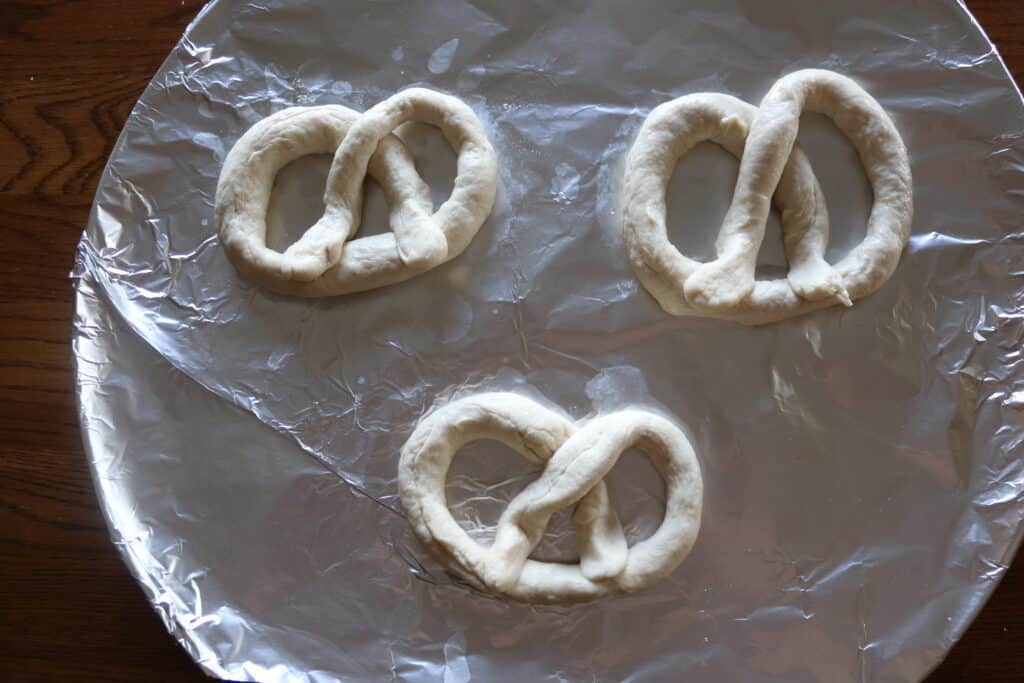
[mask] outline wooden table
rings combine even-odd
[[[0,368],[0,681],[194,681],[207,680],[169,636],[111,545],[97,504],[82,448],[76,414],[69,343],[72,289],[67,276],[105,160],[134,102],[203,2],[196,0],[0,0]],[[1024,668],[1024,563],[1019,562],[1007,574],[988,606],[928,682],[1017,683]],[[968,3],[999,47],[1019,83],[1024,75],[1024,4],[1018,0],[975,0]]]

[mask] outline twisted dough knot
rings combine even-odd
[[[274,291],[308,297],[350,293],[397,283],[453,258],[465,249],[493,208],[496,185],[496,155],[479,120],[468,106],[456,98],[418,87],[400,92],[362,114],[338,105],[288,108],[257,123],[240,138],[226,158],[217,186],[215,214],[221,241],[237,270]],[[268,248],[266,240],[266,215],[275,176],[281,168],[304,155],[334,153],[324,196],[325,211],[320,219],[283,253]],[[437,126],[458,155],[457,172],[451,196],[434,213],[428,185],[417,174],[411,154],[400,139],[392,133],[401,124],[416,120]],[[357,231],[361,218],[362,188],[367,172],[383,189],[390,208],[391,232],[346,242]]]
[[[784,319],[840,302],[847,306],[877,290],[893,273],[908,238],[912,219],[912,186],[907,151],[893,123],[877,101],[852,80],[827,70],[802,70],[778,80],[757,108],[728,95],[704,93],[684,96],[655,108],[645,121],[626,161],[623,201],[623,235],[635,274],[668,314],[703,315],[756,324]],[[856,147],[875,196],[864,240],[834,267],[825,261],[829,222],[823,194],[806,156],[795,144],[800,114],[805,109],[828,115]],[[735,192],[716,243],[717,259],[703,264],[683,256],[667,239],[665,191],[678,159],[700,141],[713,141],[741,160]],[[790,269],[786,279],[755,281],[756,256],[762,242],[773,196],[780,211],[785,250]]]
[[[486,393],[453,401],[422,419],[403,448],[399,468],[399,486],[403,504],[417,536],[454,572],[480,589],[518,600],[532,602],[587,601],[615,591],[636,591],[669,574],[688,554],[699,531],[702,499],[701,471],[689,440],[672,422],[654,413],[632,409],[599,416],[578,425],[537,403],[514,393]],[[445,488],[447,472],[456,452],[470,442],[482,439],[498,440],[544,468],[541,475],[512,500],[499,520],[493,545],[479,546],[454,519],[447,507]],[[662,523],[653,535],[629,548],[618,518],[610,503],[603,479],[628,447],[643,447],[666,483],[666,510]],[[563,564],[529,559],[555,511],[574,504],[580,564]]]

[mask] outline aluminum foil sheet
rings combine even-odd
[[[74,337],[84,438],[113,538],[172,634],[210,674],[252,681],[915,681],[935,665],[980,607],[1013,556],[1024,511],[1024,231],[1024,106],[997,53],[958,2],[679,0],[509,3],[459,0],[352,2],[211,2],[194,21],[135,107],[104,173],[74,271],[78,305]],[[910,150],[915,183],[916,222],[901,265],[887,285],[849,310],[834,309],[760,328],[665,315],[632,276],[620,238],[618,200],[624,154],[650,108],[681,94],[711,89],[757,102],[780,75],[802,67],[825,67],[856,77],[892,113]],[[515,385],[579,417],[628,404],[654,404],[685,425],[698,451],[705,477],[704,525],[693,553],[671,577],[640,593],[573,607],[534,607],[497,601],[456,583],[433,563],[411,535],[396,496],[397,451],[420,415],[453,390]],[[342,299],[300,300],[270,294],[237,278],[215,237],[212,197],[223,157],[248,126],[285,106],[338,103],[361,110],[415,83],[463,97],[484,121],[501,159],[498,206],[467,251],[453,262],[400,285]],[[668,191],[672,241],[696,257],[708,257],[735,180],[737,163],[721,150],[702,144],[681,161]],[[805,114],[800,139],[825,190],[833,225],[829,257],[834,260],[862,238],[871,196],[854,150],[823,118]],[[457,460],[447,491],[458,519],[484,540],[504,505],[536,472],[503,448],[476,443]],[[280,174],[270,212],[272,243],[285,244],[318,215],[328,159],[313,156]],[[632,539],[648,533],[662,512],[659,479],[642,457],[626,456],[608,477],[612,498]],[[439,201],[451,187],[455,157],[432,128],[411,125],[401,131]],[[572,525],[560,517],[538,554],[571,560]],[[774,218],[758,268],[767,278],[786,268]],[[363,233],[387,229],[382,193],[370,186]]]

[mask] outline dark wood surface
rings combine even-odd
[[[77,425],[69,344],[72,290],[67,276],[104,162],[133,104],[202,2],[198,0],[0,0],[0,329],[0,681],[194,681],[207,680],[169,636],[109,542],[90,479]],[[928,681],[932,683],[974,682],[1007,683],[1023,680],[1024,661],[1024,562],[1018,562],[1008,573],[984,611]],[[1019,83],[1024,75],[1024,3],[1019,0],[977,0],[968,3],[1000,49]]]

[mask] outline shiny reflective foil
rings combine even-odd
[[[1024,508],[1024,231],[1024,107],[1002,61],[963,7],[956,2],[696,0],[638,2],[359,2],[211,2],[193,23],[136,105],[102,179],[74,272],[78,303],[74,337],[84,438],[113,539],[173,635],[209,673],[251,681],[914,681],[935,665],[980,607],[1013,556]],[[895,276],[879,291],[847,311],[834,308],[763,328],[665,315],[632,276],[618,231],[623,157],[648,111],[675,96],[709,89],[757,102],[779,76],[804,66],[833,69],[857,78],[893,116],[912,154],[916,210],[913,234]],[[669,578],[642,592],[572,607],[530,607],[479,595],[446,575],[412,538],[396,495],[398,451],[420,415],[452,393],[497,385],[536,394],[577,418],[636,403],[658,406],[685,426],[698,451],[705,477],[704,524],[692,554]],[[287,106],[337,103],[361,110],[417,83],[456,94],[475,108],[501,159],[498,206],[466,252],[452,262],[400,285],[354,296],[309,301],[273,295],[238,278],[214,235],[213,198],[221,163],[234,141],[254,122]],[[702,144],[682,160],[668,190],[672,241],[695,257],[708,257],[736,178],[737,162],[717,147]],[[806,114],[800,137],[825,191],[833,223],[829,259],[837,258],[862,238],[872,196],[854,150],[824,118]],[[451,472],[448,494],[456,517],[484,543],[503,507],[536,473],[524,460],[491,443],[467,447]],[[270,212],[271,244],[286,245],[320,214],[326,156],[293,163],[279,176]],[[650,532],[662,513],[660,480],[644,458],[627,455],[608,477],[612,498],[633,540]],[[451,188],[455,156],[433,129],[420,125],[401,130],[439,202]],[[565,513],[556,519],[538,557],[573,560],[572,528]],[[775,218],[759,261],[762,277],[776,276],[786,267]],[[386,212],[379,188],[369,187],[363,234],[386,230]]]

